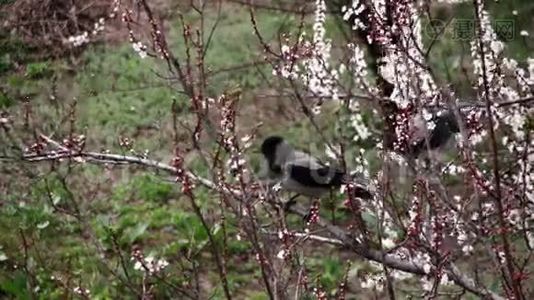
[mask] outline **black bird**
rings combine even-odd
[[[412,158],[417,158],[422,154],[427,153],[426,149],[433,150],[439,150],[445,146],[456,133],[460,132],[458,122],[453,112],[444,108],[437,108],[433,107],[428,109],[432,111],[432,117],[428,122],[433,122],[435,126],[430,129],[427,122],[423,117],[421,112],[412,114],[409,121],[411,134],[407,149],[401,153]],[[398,139],[396,132],[395,116],[403,112],[394,101],[388,100],[384,100],[380,103],[384,113],[387,117],[386,136],[386,148],[392,150],[394,147],[394,141]],[[464,109],[469,109],[473,106],[468,104],[463,106]]]
[[[350,179],[350,175],[340,169],[330,166],[325,165],[316,158],[304,152],[295,149],[282,138],[278,136],[270,136],[265,139],[261,147],[261,151],[267,163],[270,177],[280,179],[282,187],[292,192],[314,198],[319,198],[331,189],[339,187]],[[372,194],[366,189],[362,187],[355,188],[355,196],[364,199],[372,198]]]
[[[453,112],[446,111],[441,114],[436,116],[431,120],[436,125],[431,130],[427,130],[426,122],[413,122],[415,127],[414,130],[419,133],[413,136],[408,149],[409,154],[416,158],[427,150],[427,144],[429,150],[437,150],[445,146],[454,135],[460,132],[459,126]]]

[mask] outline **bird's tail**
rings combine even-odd
[[[371,199],[373,198],[373,194],[367,189],[365,187],[359,186],[357,184],[353,190],[354,196],[365,200]]]
[[[345,174],[343,180],[343,184],[351,184],[353,196],[363,199],[367,200],[373,198],[373,194],[368,188],[369,184],[368,183],[364,183],[362,179],[356,177],[361,177],[358,173],[354,172],[353,172]]]

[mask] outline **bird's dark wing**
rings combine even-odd
[[[306,166],[298,165],[288,165],[289,175],[291,179],[295,181],[304,186],[313,187],[318,187],[327,188],[339,186],[342,184],[345,176],[345,173],[335,168],[327,166],[322,167],[318,168],[311,168]]]
[[[289,174],[293,180],[304,186],[314,188],[329,188],[338,187],[345,183],[347,175],[342,171],[333,167],[326,166],[314,169],[299,165],[289,165]],[[370,199],[374,196],[369,191],[363,187],[356,185],[353,189],[354,196],[364,199]]]
[[[356,197],[364,199],[371,199],[373,196],[371,192],[363,187],[357,185],[353,187],[353,195]]]
[[[457,124],[452,113],[448,113],[434,118],[435,126],[429,134],[428,145],[431,150],[438,148],[446,144],[450,138],[454,135],[454,133],[459,131],[457,127]],[[427,146],[426,142],[427,140],[425,136],[419,140],[414,142],[410,149],[410,153],[417,157],[421,152],[425,150]]]
[[[453,134],[453,132],[449,124],[445,119],[440,118],[438,119],[437,119],[435,128],[432,131],[430,135],[429,145],[431,149],[434,149],[446,144]]]

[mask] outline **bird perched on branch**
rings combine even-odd
[[[314,198],[318,198],[334,188],[337,188],[351,179],[349,174],[337,168],[323,164],[316,158],[304,152],[295,149],[282,138],[278,136],[268,136],[261,145],[261,151],[266,161],[270,177],[275,178],[280,180],[282,187],[289,191],[297,193],[296,196],[291,198],[290,202],[298,195],[302,195]],[[354,196],[368,200],[373,195],[366,189],[362,187],[356,187]]]
[[[422,112],[408,112],[410,108],[404,111],[399,108],[396,103],[390,100],[384,100],[382,103],[383,112],[387,115],[386,138],[386,148],[393,149],[394,142],[399,139],[396,132],[396,116],[400,115],[408,117],[409,137],[406,148],[401,153],[411,158],[416,159],[427,152],[427,150],[438,151],[445,147],[453,136],[460,131],[459,124],[454,112],[444,108],[438,109],[433,108],[427,114],[431,114],[430,118],[424,118]]]
[[[441,113],[437,114],[428,121],[433,124],[433,128],[428,128],[428,125],[419,114],[415,116],[421,120],[413,122],[415,134],[411,138],[408,150],[408,154],[415,158],[419,157],[423,153],[427,150],[438,150],[447,145],[449,141],[455,134],[460,132],[459,126],[453,112],[447,111],[442,111]]]

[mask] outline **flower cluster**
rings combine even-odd
[[[90,297],[90,290],[83,288],[79,286],[77,286],[73,288],[73,292],[77,295],[81,297],[88,298]]]
[[[114,19],[116,17],[118,12],[120,8],[120,0],[113,0],[113,2],[112,7],[113,7],[111,12],[110,12],[108,16],[110,19]]]
[[[94,28],[92,32],[93,35],[96,35],[101,32],[104,31],[105,27],[104,28],[105,23],[105,19],[103,18],[99,18],[98,22],[95,22],[93,26]]]
[[[281,61],[273,70],[273,75],[282,77],[288,79],[294,79],[298,78],[299,66],[297,62],[300,57],[298,46],[300,43],[296,47],[291,47],[287,45],[281,45]],[[299,42],[301,42],[306,33],[304,33],[300,38]]]
[[[97,20],[97,21],[93,23],[93,30],[85,31],[79,34],[70,36],[62,42],[70,45],[75,48],[80,47],[91,42],[90,36],[95,37],[105,30],[105,26],[106,20],[103,16]],[[115,18],[116,13],[119,9],[119,5],[118,1],[114,1],[113,6],[112,12],[107,16],[111,19]]]
[[[313,288],[313,295],[314,295],[316,299],[321,300],[326,300],[328,299],[328,295],[326,291],[320,286]]]
[[[235,120],[236,121],[236,98],[229,96],[223,95],[217,100],[221,111],[220,130],[221,142],[223,147],[230,155],[227,165],[231,175],[237,177],[240,182],[244,184],[244,176],[247,172],[246,163],[243,152],[241,148],[237,137]],[[251,136],[245,139],[245,144],[250,143]]]
[[[122,14],[122,20],[126,25],[128,29],[129,40],[134,50],[142,59],[148,56],[156,56],[153,54],[148,52],[148,48],[134,33],[132,25],[134,23],[133,16],[133,10],[125,9]],[[156,22],[152,17],[149,20],[151,27],[152,39],[152,45],[151,49],[160,54],[161,59],[168,59],[169,55],[168,51],[166,49],[166,43],[165,39]]]
[[[315,21],[313,27],[313,36],[311,41],[305,39],[306,33],[304,32],[299,36],[297,44],[292,47],[285,45],[281,45],[281,61],[273,71],[273,74],[290,79],[300,79],[312,96],[321,98],[328,98],[336,100],[339,98],[338,91],[338,80],[340,73],[344,71],[344,67],[340,66],[339,70],[330,66],[330,62],[331,40],[326,37],[325,25],[327,8],[324,0],[316,0]],[[321,100],[315,106],[312,111],[316,114],[320,113]]]
[[[142,59],[146,58],[148,54],[147,53],[147,48],[144,44],[139,41],[135,42],[132,42],[132,47],[134,50],[139,56]]]
[[[412,202],[410,206],[410,209],[408,213],[409,217],[409,221],[410,221],[408,229],[408,236],[416,238],[418,237],[421,231],[421,225],[423,220],[422,211],[421,213],[422,205],[420,199],[415,194],[412,198]]]
[[[369,94],[376,91],[369,90],[370,84],[367,79],[368,75],[368,66],[364,56],[364,52],[359,46],[355,44],[349,43],[347,48],[352,49],[353,54],[350,59],[351,71],[357,88],[363,91],[367,91]]]
[[[367,272],[362,276],[360,276],[360,286],[365,289],[371,289],[375,290],[379,292],[383,291],[386,281],[385,275],[383,271],[383,266],[379,263],[373,261],[369,261],[368,264],[371,270]],[[413,275],[409,273],[397,270],[389,270],[389,274],[390,278],[400,281],[408,279],[413,277]],[[404,248],[398,248],[394,253],[390,254],[393,257],[403,260],[409,259],[406,254],[408,251]],[[355,271],[350,270],[348,276]]]
[[[342,6],[343,19],[347,21],[352,18],[353,18],[353,22],[352,27],[353,30],[362,29],[366,29],[366,25],[364,23],[360,18],[360,14],[365,10],[365,4],[360,0],[353,0],[351,6],[345,6],[347,5]]]
[[[152,275],[161,273],[169,264],[165,259],[158,259],[152,256],[146,256],[146,258],[138,248],[132,252],[131,261],[134,261],[134,269],[139,271],[143,271],[146,275]]]
[[[88,32],[84,32],[78,35],[67,37],[66,43],[68,43],[72,45],[74,47],[79,47],[90,42],[89,35],[89,33]]]
[[[135,141],[127,137],[119,136],[119,146],[123,148],[130,149],[133,147],[134,142]]]
[[[307,86],[309,91],[314,95],[322,97],[332,97],[333,99],[337,99],[337,82],[338,72],[334,69],[330,70],[330,59],[331,41],[325,37],[326,32],[325,28],[326,14],[326,4],[324,0],[316,0],[315,21],[313,28],[313,32],[312,53],[310,58],[303,61],[304,72],[303,77],[304,82]]]
[[[517,96],[512,89],[507,89],[504,84],[504,75],[500,72],[500,68],[497,67],[499,63],[499,59],[504,49],[504,43],[498,40],[497,35],[491,25],[489,14],[484,10],[482,1],[477,1],[479,6],[478,18],[480,19],[480,29],[479,40],[473,40],[471,43],[471,54],[473,58],[473,64],[474,72],[478,77],[478,85],[482,98],[487,97],[502,97],[505,99],[515,99]],[[481,53],[485,54],[482,57]]]
[[[73,135],[68,138],[62,140],[62,147],[72,150],[77,151],[81,151],[85,146],[86,139],[85,135]]]
[[[419,49],[423,49],[421,26],[421,22],[415,10],[410,4],[407,9],[411,11],[413,16],[412,21],[416,26],[404,26],[399,28],[404,33],[399,37],[398,46],[394,44],[388,47],[388,54],[381,59],[382,64],[380,71],[382,77],[394,86],[392,93],[390,97],[401,109],[406,107],[411,104],[416,103],[423,107],[430,105],[439,95],[436,85],[430,73],[422,66],[417,62],[424,61],[424,53]]]
[[[309,226],[318,222],[320,217],[319,213],[320,205],[319,201],[314,201],[314,202],[310,208],[309,214],[307,217],[307,226]]]
[[[350,124],[353,129],[354,129],[356,134],[353,136],[353,140],[356,141],[364,141],[370,137],[372,136],[372,135],[368,127],[364,122],[361,114],[357,113],[355,113],[350,115]]]
[[[361,288],[366,289],[373,289],[379,292],[381,292],[384,288],[385,283],[385,279],[384,275],[380,273],[376,274],[372,273],[373,274],[368,274],[361,279],[360,284]]]
[[[438,285],[450,285],[453,283],[450,279],[449,281],[448,275],[445,273],[437,277],[439,281],[440,282],[436,282],[436,277],[425,276],[421,277],[420,281],[423,292],[424,290],[424,295],[428,295],[429,294],[434,290],[434,286],[437,284]]]
[[[277,258],[285,260],[289,260],[291,257],[291,250],[295,245],[293,242],[295,235],[291,232],[289,232],[285,227],[284,229],[279,231],[278,233],[278,237],[279,239],[282,244],[282,249],[278,252],[277,257]]]
[[[179,149],[176,149],[176,153],[174,158],[172,159],[171,164],[176,170],[176,181],[182,183],[182,192],[188,196],[192,196],[193,189],[196,188],[192,178],[187,172],[184,167],[184,160],[182,156],[179,152]]]

